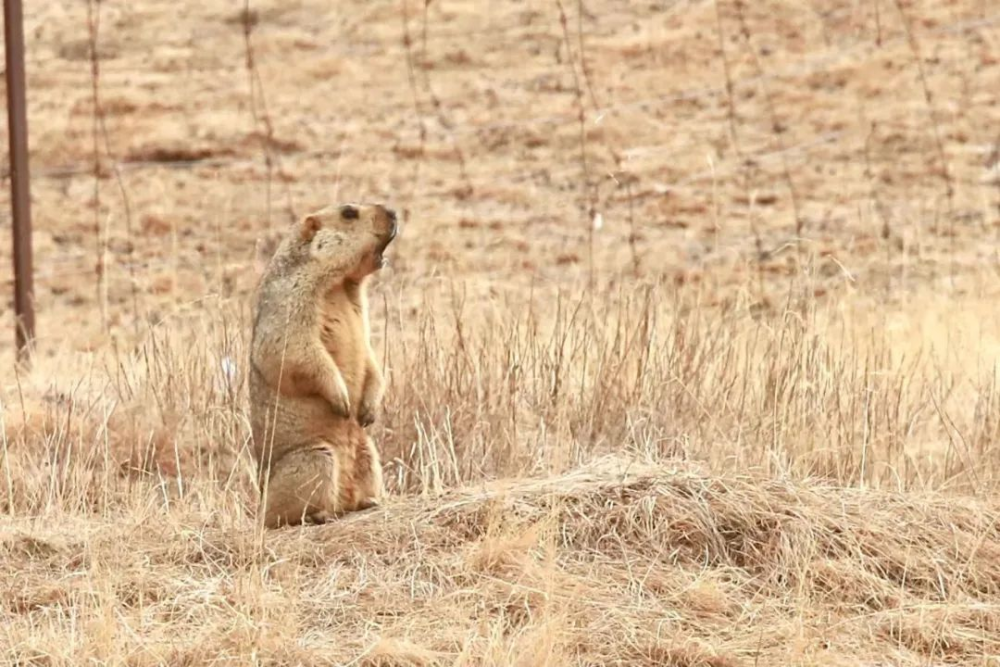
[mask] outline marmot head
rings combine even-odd
[[[307,245],[310,259],[325,267],[335,275],[354,280],[360,280],[385,266],[384,251],[397,234],[397,217],[394,211],[381,204],[344,204],[324,208],[306,216],[298,226],[298,234],[300,242]]]

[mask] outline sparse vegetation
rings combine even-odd
[[[99,44],[91,44],[85,4],[37,3],[27,9],[40,340],[33,368],[16,369],[8,342],[0,350],[10,371],[0,386],[0,654],[3,664],[699,665],[1000,664],[1000,477],[996,245],[1000,214],[996,129],[1000,120],[1000,21],[983,3],[881,2],[831,9],[791,2],[574,3],[382,2],[204,3],[180,15],[173,3],[95,3]],[[388,507],[320,527],[261,532],[254,522],[257,501],[245,393],[248,294],[254,242],[288,216],[334,200],[388,198],[406,217],[372,299],[373,333],[387,373],[388,394],[375,426],[391,497]],[[93,138],[93,99],[101,100],[105,136]],[[94,53],[101,62],[98,92],[90,75]]]

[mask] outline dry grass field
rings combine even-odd
[[[31,368],[14,364],[11,271],[3,263],[0,359],[0,664],[489,666],[1000,665],[1000,12],[987,0],[756,1],[738,0],[341,0],[48,2],[25,3],[39,341]],[[375,426],[391,494],[387,506],[323,526],[263,532],[256,526],[255,468],[249,453],[245,375],[255,244],[315,207],[344,200],[385,200],[401,211],[402,229],[373,288],[373,334],[390,386]],[[10,257],[9,215],[3,215],[0,256]],[[10,209],[6,173],[0,210]]]

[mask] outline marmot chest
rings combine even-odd
[[[363,389],[368,352],[367,325],[363,309],[340,294],[333,294],[321,302],[319,309],[319,334],[322,344],[340,370],[346,385],[351,402],[357,404]]]

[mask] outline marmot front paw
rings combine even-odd
[[[363,427],[367,427],[373,424],[376,420],[375,410],[371,407],[364,403],[363,402],[359,408],[358,417],[358,423]]]
[[[337,416],[343,418],[348,418],[351,416],[350,401],[345,391],[328,399],[333,413]]]

